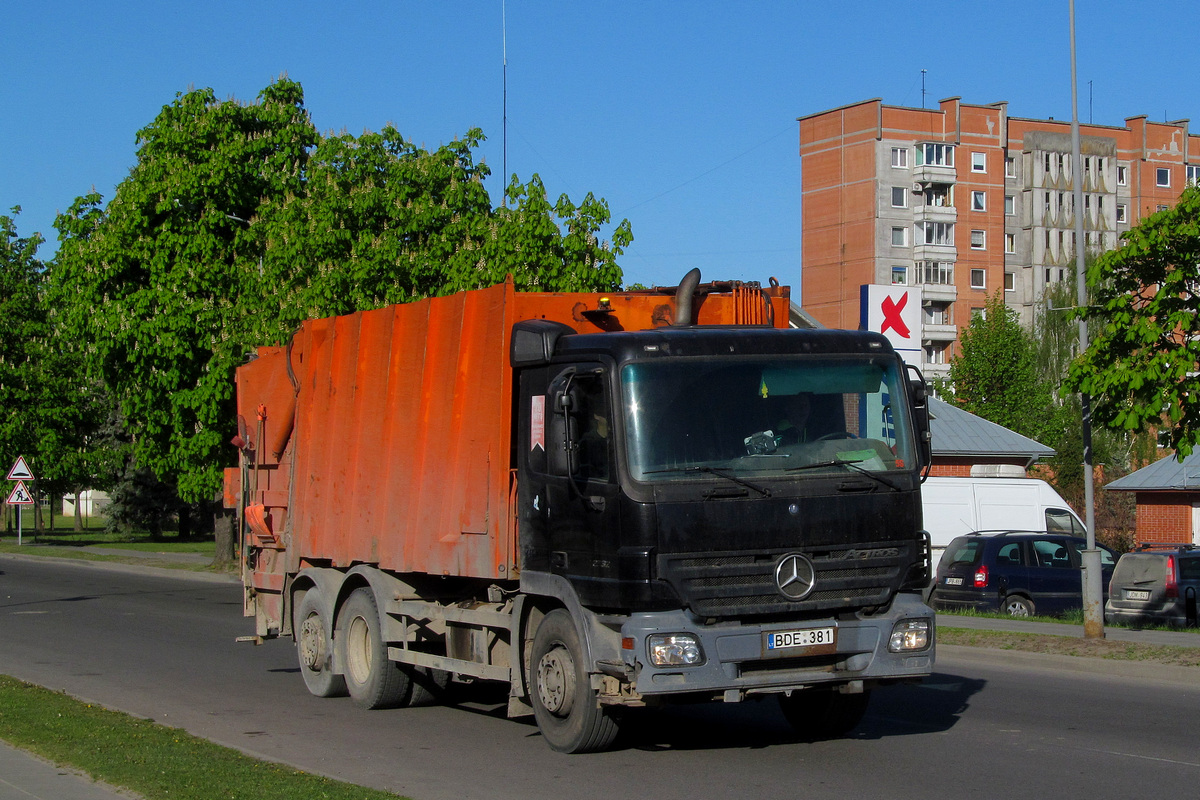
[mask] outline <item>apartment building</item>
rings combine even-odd
[[[1070,122],[1009,117],[1007,102],[972,106],[952,96],[931,110],[892,106],[875,99],[799,118],[802,195],[802,299],[805,310],[826,326],[840,328],[875,327],[877,320],[868,324],[868,290],[892,309],[907,307],[914,325],[901,325],[893,313],[893,326],[911,336],[916,363],[930,376],[945,375],[961,329],[998,289],[1026,326],[1030,325],[1049,285],[1075,279],[1075,204]],[[1200,181],[1200,137],[1189,133],[1187,120],[1159,123],[1140,116],[1126,119],[1123,127],[1081,124],[1084,246],[1097,252],[1118,247],[1121,233],[1147,216],[1176,202],[1185,184]],[[885,306],[882,319],[887,328],[889,309]]]

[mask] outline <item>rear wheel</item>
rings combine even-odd
[[[1004,606],[1004,612],[1010,616],[1015,617],[1028,617],[1033,615],[1035,611],[1032,601],[1025,597],[1017,595],[1010,595],[1005,599]]]
[[[538,627],[533,640],[530,668],[530,689],[534,713],[539,729],[551,748],[563,753],[582,753],[603,750],[611,744],[618,732],[618,724],[612,709],[601,706],[590,684],[579,635],[568,612],[558,609],[547,614]]]
[[[806,689],[778,695],[780,707],[786,719],[803,739],[810,741],[837,738],[845,735],[858,725],[867,710],[870,698],[870,691],[854,694],[847,694],[827,689]]]
[[[319,590],[313,587],[302,595],[293,620],[293,628],[301,674],[310,693],[319,697],[344,696],[348,691],[343,677],[333,672],[332,626],[327,616],[326,605]]]
[[[386,643],[382,640],[381,623],[373,593],[369,588],[363,587],[354,591],[347,600],[339,614],[338,637],[342,651],[347,690],[355,703],[367,709],[389,708],[399,705],[406,699],[411,688],[408,674],[388,659]]]

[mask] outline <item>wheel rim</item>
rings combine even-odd
[[[1029,608],[1022,602],[1013,600],[1009,602],[1007,610],[1010,616],[1019,617],[1025,617],[1029,616]]]
[[[299,658],[303,666],[312,671],[320,671],[325,663],[325,641],[324,628],[318,614],[311,614],[303,622],[300,629],[299,652]]]
[[[560,718],[569,715],[573,704],[575,692],[575,667],[569,651],[561,646],[556,646],[542,657],[537,667],[537,689],[540,702],[545,709]]]
[[[347,673],[354,682],[361,685],[366,683],[370,676],[371,664],[373,656],[373,649],[369,629],[369,625],[363,617],[357,616],[351,620],[347,630],[346,657],[346,665]]]

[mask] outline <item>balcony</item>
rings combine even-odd
[[[951,184],[956,182],[956,172],[955,167],[941,164],[924,164],[913,167],[913,180],[925,184]]]
[[[957,208],[951,205],[922,204],[914,207],[914,220],[920,222],[924,221],[931,222],[942,222],[953,223],[957,221]]]
[[[921,330],[921,337],[923,341],[931,342],[936,341],[946,342],[956,340],[958,333],[958,329],[956,325],[950,324],[923,324]],[[927,295],[929,287],[925,287]]]

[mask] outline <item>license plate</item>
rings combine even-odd
[[[948,577],[944,581],[945,585],[957,586],[961,586],[964,580],[960,577]]]
[[[836,628],[832,627],[815,628],[779,631],[764,634],[765,638],[765,649],[771,653],[779,653],[783,651],[793,652],[799,649],[816,650],[835,652],[836,646]]]
[[[1126,599],[1136,601],[1148,601],[1150,598],[1150,592],[1143,590],[1126,590]]]

